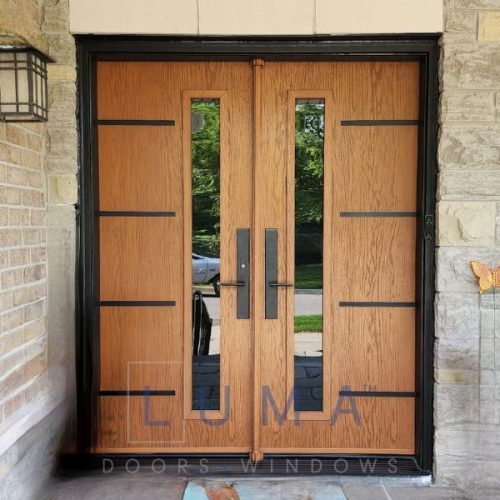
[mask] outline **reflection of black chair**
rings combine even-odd
[[[210,317],[201,291],[197,290],[193,293],[192,308],[193,342],[193,356],[202,355],[208,355],[211,335],[212,321]]]

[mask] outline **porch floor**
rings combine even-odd
[[[483,492],[477,495],[468,496],[455,489],[433,486],[428,478],[331,477],[299,478],[282,477],[266,478],[262,477],[242,478],[210,478],[190,479],[167,472],[157,473],[142,471],[131,473],[121,470],[106,474],[99,472],[87,472],[54,478],[46,487],[39,499],[44,500],[143,500],[239,500],[281,500],[405,500],[420,499],[427,500],[450,499],[456,500],[474,498],[488,499],[498,498]]]

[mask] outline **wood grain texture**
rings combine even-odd
[[[179,305],[182,298],[179,287],[182,277],[179,266],[182,256],[182,236],[179,220],[175,218],[131,217],[101,217],[100,224],[100,296],[102,301],[111,300],[133,301],[174,300]]]
[[[176,120],[174,128],[99,126],[100,210],[161,210],[178,212],[175,219],[100,217],[100,300],[176,300],[176,308],[101,308],[101,389],[123,389],[123,383],[177,391],[174,397],[151,398],[151,420],[173,420],[169,427],[145,425],[143,398],[100,397],[99,437],[92,448],[100,452],[248,451],[258,461],[264,452],[319,453],[379,453],[412,454],[415,449],[414,399],[410,398],[354,398],[359,423],[351,414],[340,414],[334,423],[327,417],[335,412],[342,386],[357,390],[413,391],[415,387],[415,309],[338,308],[338,301],[415,301],[415,218],[340,218],[340,211],[416,211],[417,127],[340,127],[341,120],[418,120],[418,62],[277,62],[256,60],[254,65],[248,62],[98,62],[98,119],[145,119]],[[278,320],[264,320],[264,229],[276,228],[279,235],[279,282],[293,281],[294,193],[292,103],[295,96],[326,98],[324,226],[324,355],[328,374],[323,415],[311,415],[297,426],[293,420],[278,423],[268,407],[269,423],[262,426],[262,386],[270,391],[279,410],[283,410],[291,389],[293,341],[293,291],[284,288],[278,292]],[[222,425],[207,425],[199,412],[190,411],[191,289],[191,217],[190,98],[220,97],[221,101],[221,280],[235,280],[236,228],[249,227],[252,235],[251,320],[236,320],[236,290],[223,288],[221,298],[221,352],[223,385],[230,386],[229,419]],[[343,409],[353,402],[342,399]],[[221,412],[207,417],[221,418]]]
[[[191,208],[190,111],[183,107],[183,96],[203,97],[217,94],[223,98],[221,145],[221,278],[229,281],[235,279],[236,227],[252,228],[252,121],[251,116],[252,76],[250,63],[138,62],[98,62],[98,118],[103,119],[175,120],[174,127],[99,126],[99,141],[105,149],[101,153],[102,167],[100,210],[155,210],[176,211],[176,218],[100,217],[100,300],[176,300],[176,307],[162,310],[148,307],[101,308],[101,388],[122,389],[127,365],[137,368],[129,382],[140,388],[146,383],[156,388],[175,385],[176,397],[151,398],[153,419],[170,418],[175,422],[170,430],[144,425],[144,407],[139,398],[102,397],[100,407],[99,437],[94,444],[94,451],[105,452],[119,450],[132,452],[249,450],[251,443],[251,320],[236,320],[236,291],[223,289],[221,300],[221,350],[223,383],[231,387],[229,419],[222,425],[209,425],[201,419],[202,415],[185,415],[184,410],[191,396],[185,392],[185,376],[191,372]],[[174,378],[167,369],[153,372],[148,368],[152,362],[175,366],[180,361],[184,362]],[[134,337],[140,333],[148,344],[135,344]],[[136,441],[128,439],[127,429],[131,424]],[[177,440],[180,428],[184,431],[182,443]]]
[[[128,378],[130,363],[162,363],[166,360],[177,363],[182,362],[182,346],[179,340],[181,329],[181,315],[178,307],[103,307],[100,312],[100,390],[113,390],[133,389],[142,390],[141,381]],[[148,381],[151,389],[165,390],[170,388],[163,385],[164,379],[153,380]]]
[[[280,281],[291,281],[293,277],[293,136],[283,116],[292,114],[286,93],[301,95],[332,92],[333,119],[325,122],[325,136],[331,138],[332,160],[325,159],[324,220],[331,220],[325,228],[324,293],[324,329],[323,339],[325,354],[331,349],[331,370],[330,416],[334,411],[342,384],[373,385],[382,390],[414,388],[415,346],[414,310],[339,310],[338,301],[415,301],[415,219],[339,218],[339,211],[416,211],[417,127],[340,127],[341,120],[418,119],[418,63],[294,63],[266,62],[263,74],[262,95],[263,123],[261,148],[263,160],[256,173],[256,232],[259,237],[266,227],[278,228],[280,248],[285,248],[287,255],[279,254]],[[410,398],[370,398],[355,399],[361,422],[358,426],[352,415],[340,416],[335,425],[315,414],[316,420],[301,420],[299,427],[291,419],[283,423],[272,418],[261,430],[261,447],[267,452],[316,450],[333,453],[414,453],[414,400]],[[261,333],[260,365],[262,385],[268,387],[278,408],[282,411],[290,394],[290,382],[285,387],[282,382],[286,375],[290,381],[290,366],[293,331],[293,293],[283,290],[279,299],[279,320],[265,320],[257,313],[255,326]],[[256,272],[263,275],[263,261],[258,258],[263,245],[258,242]],[[284,341],[288,346],[288,355],[283,346]]]
[[[178,167],[180,162],[180,152],[179,135],[174,127],[152,126],[101,126],[98,131],[99,143],[99,197],[100,211],[174,211],[181,217],[181,172]]]
[[[335,166],[332,181],[335,187],[335,210],[340,211],[416,211],[417,202],[418,126],[374,126],[346,127],[338,126],[338,121],[335,130],[334,162]]]
[[[336,305],[341,301],[388,301],[413,302],[415,298],[415,276],[416,222],[415,218],[343,218],[338,216],[334,218],[332,241],[334,246],[333,257],[336,267],[333,286],[333,301]]]

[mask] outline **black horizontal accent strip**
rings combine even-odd
[[[415,307],[417,303],[413,302],[376,302],[372,301],[368,302],[353,302],[341,301],[339,303],[339,307],[396,307],[400,308],[405,307]]]
[[[387,391],[355,391],[341,390],[339,392],[339,396],[356,397],[382,397],[405,398],[409,398],[416,397],[416,392],[409,392]]]
[[[341,126],[400,126],[417,125],[421,124],[419,120],[341,120]]]
[[[376,217],[388,218],[395,217],[393,218],[412,217],[417,217],[419,213],[415,212],[381,211],[355,211],[351,212],[340,212],[340,217],[349,217],[358,218],[369,217],[378,218]]]
[[[168,211],[99,211],[97,215],[104,217],[175,217],[177,212]]]
[[[135,120],[120,119],[116,120],[104,119],[102,120],[98,120],[98,125],[127,125],[150,126],[175,126],[175,120],[139,120],[135,119]]]
[[[103,390],[98,392],[100,396],[175,396],[176,394],[175,390],[128,390],[130,391],[124,390]]]
[[[104,307],[108,306],[113,307],[140,306],[164,306],[171,307],[176,305],[176,301],[100,301],[99,305]]]

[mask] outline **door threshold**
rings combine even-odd
[[[354,456],[330,455],[300,455],[266,454],[261,462],[252,462],[247,454],[194,453],[186,454],[88,454],[61,454],[57,470],[62,474],[85,470],[93,470],[108,474],[123,472],[137,473],[137,472],[173,475],[187,477],[226,476],[237,477],[266,476],[270,477],[333,476],[347,477],[352,476],[416,477],[431,477],[432,471],[421,469],[415,456],[363,455]]]

